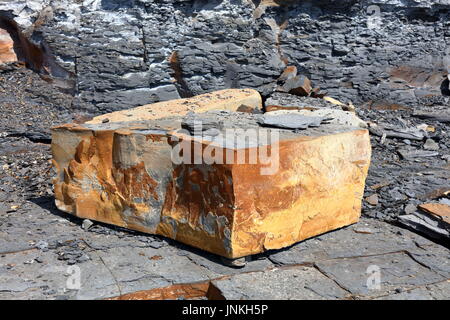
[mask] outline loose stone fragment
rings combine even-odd
[[[399,217],[399,222],[414,229],[425,233],[435,238],[444,239],[450,238],[450,205],[442,203],[425,203],[418,206],[421,211],[414,211],[412,214]]]
[[[278,81],[286,81],[293,78],[297,76],[297,68],[294,66],[288,66],[283,72],[278,79]]]
[[[83,220],[82,224],[82,228],[86,231],[89,230],[89,229],[94,223],[88,219],[84,219],[86,220]]]
[[[417,209],[417,206],[413,204],[410,204],[406,205],[404,210],[405,214],[409,215],[410,214],[414,213]]]
[[[416,231],[424,233],[435,239],[443,239],[448,240],[450,237],[450,231],[449,224],[442,221],[441,219],[435,218],[429,214],[418,211],[412,214],[400,216],[398,218],[399,223],[412,229]]]
[[[273,127],[288,129],[305,129],[309,127],[318,127],[326,119],[321,117],[311,117],[305,116],[298,114],[281,114],[277,115],[267,114],[261,118],[259,122],[262,126]]]
[[[376,194],[374,194],[370,196],[365,199],[370,205],[376,206],[378,203],[378,195]]]
[[[370,228],[366,228],[360,227],[362,228],[356,228],[353,230],[357,233],[364,234],[372,234],[373,232]]]
[[[359,118],[354,113],[337,109],[325,108],[321,108],[319,109],[311,109],[289,110],[281,110],[270,112],[270,116],[281,115],[286,115],[290,118],[296,117],[298,115],[312,117],[324,118],[324,121],[331,124],[345,125],[354,127],[367,128],[367,123]]]
[[[437,121],[443,123],[450,123],[450,113],[447,109],[446,111],[442,111],[438,113],[434,113],[426,112],[428,113],[420,112],[416,112],[411,115],[414,117],[416,117],[422,119],[427,119]]]
[[[409,149],[403,148],[404,149],[399,149],[398,152],[401,157],[406,160],[414,160],[420,158],[434,157],[439,155],[439,153],[435,151],[425,151],[413,149]]]
[[[388,124],[370,124],[370,133],[377,136],[382,137],[384,134],[388,138],[394,138],[414,140],[421,141],[427,137],[427,132],[417,128],[406,128],[396,127],[392,125]]]
[[[323,99],[335,105],[344,106],[345,106],[345,104],[339,101],[338,100],[328,96],[325,96]]]
[[[299,75],[301,76],[296,76],[285,81],[284,85],[280,88],[279,87],[279,91],[288,93],[300,96],[308,96],[312,90],[312,88],[310,80],[305,76]]]

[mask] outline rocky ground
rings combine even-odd
[[[449,244],[406,229],[398,224],[398,216],[415,211],[418,204],[431,201],[444,203],[449,200],[440,191],[450,187],[450,145],[448,120],[444,119],[449,104],[438,106],[417,105],[410,108],[368,109],[357,108],[358,115],[371,124],[373,154],[363,208],[363,217],[359,223],[300,243],[288,248],[250,257],[245,268],[235,269],[224,266],[217,257],[164,238],[142,234],[103,224],[85,225],[83,221],[58,211],[53,204],[52,178],[49,126],[70,121],[82,121],[88,117],[72,108],[71,96],[59,92],[31,71],[22,67],[10,65],[0,71],[0,244],[0,299],[97,299],[117,297],[130,298],[215,299],[448,299],[450,295],[450,257]],[[75,269],[80,271],[81,285],[78,290],[69,285]],[[381,285],[375,288],[368,286],[373,270],[379,271]]]

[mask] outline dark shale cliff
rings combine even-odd
[[[24,55],[31,67],[53,79],[55,83],[73,96],[72,104],[75,108],[96,114],[179,97],[187,97],[218,89],[248,87],[257,89],[264,95],[269,95],[277,84],[277,80],[287,66],[296,66],[299,73],[309,77],[313,84],[337,99],[359,105],[392,107],[399,105],[434,104],[447,105],[449,100],[450,30],[450,0],[427,1],[397,0],[359,1],[355,0],[287,1],[252,1],[226,0],[222,1],[176,0],[81,0],[41,1],[28,0],[0,3],[0,9],[4,25],[9,23],[9,33],[20,33],[19,38],[27,39],[41,51],[40,63],[35,63],[33,54]],[[24,46],[23,39],[16,47]]]

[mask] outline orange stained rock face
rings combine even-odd
[[[236,111],[239,107],[243,106],[254,109],[262,109],[262,99],[260,95],[256,90],[250,89],[227,89],[225,90],[217,91],[200,95],[190,98],[173,100],[146,105],[127,110],[115,112],[95,117],[87,123],[95,124],[100,123],[106,119],[110,122],[115,122],[157,119],[174,115],[183,116],[190,112],[200,113],[213,110],[223,110]]]
[[[2,29],[0,29],[0,64],[9,62],[13,62],[17,61],[17,57],[15,53],[13,48],[14,44],[9,34],[6,30]]]
[[[350,132],[311,138],[311,137],[280,142],[280,167],[277,173],[271,176],[259,175],[257,166],[247,165],[236,166],[233,171],[234,192],[236,197],[233,230],[232,234],[233,252],[236,256],[242,256],[270,249],[281,248],[316,235],[354,223],[359,220],[361,209],[361,201],[370,160],[371,150],[367,130],[356,130]]]

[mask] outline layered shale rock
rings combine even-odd
[[[121,1],[117,0],[88,1],[12,0],[0,3],[0,12],[7,12],[33,41],[44,46],[62,67],[74,74],[76,85],[74,105],[97,114],[120,110],[155,102],[187,97],[228,88],[253,88],[267,95],[279,86],[278,80],[292,76],[309,77],[314,88],[318,87],[344,103],[367,104],[374,107],[395,105],[410,106],[423,103],[447,104],[449,95],[448,68],[450,32],[450,2],[446,0],[435,1],[427,0],[395,1],[391,0],[253,1],[217,0],[213,1],[175,0],[156,1],[150,0]]]
[[[100,221],[148,233],[162,235],[229,258],[236,258],[290,245],[296,242],[359,221],[361,202],[371,154],[369,135],[366,129],[323,117],[322,121],[306,121],[302,129],[295,130],[261,126],[262,115],[221,110],[201,113],[141,120],[131,116],[132,121],[116,118],[117,122],[106,122],[98,119],[86,124],[69,124],[53,128],[52,146],[54,167],[57,173],[54,181],[56,204],[59,209],[82,218]],[[183,113],[183,103],[178,105]]]

